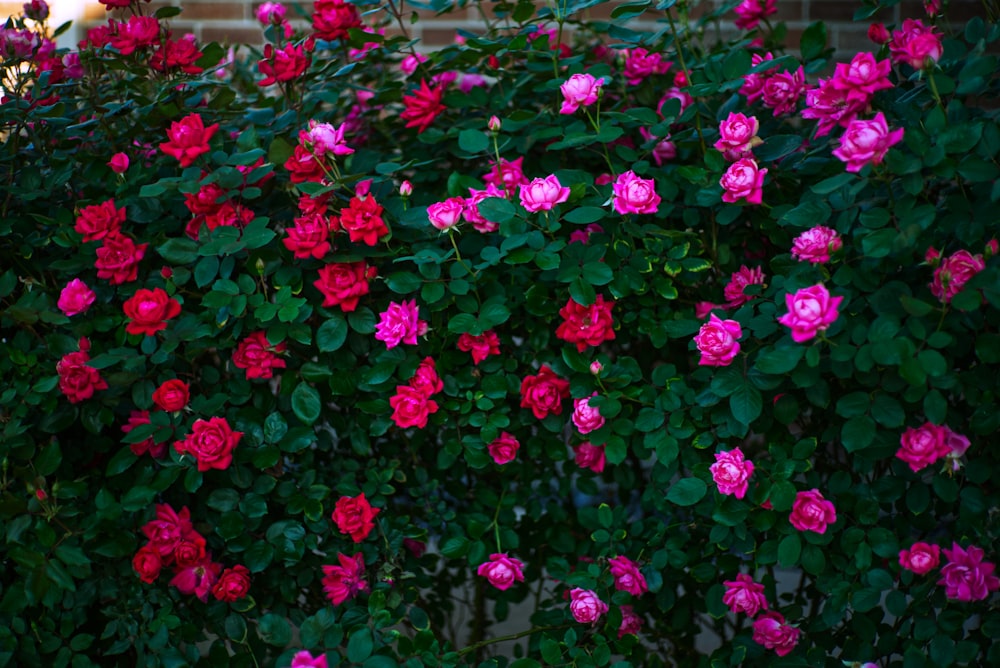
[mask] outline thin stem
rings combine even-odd
[[[476,273],[469,264],[465,262],[461,255],[453,234],[452,229],[449,229],[447,234],[456,255],[456,260],[460,265],[464,267],[470,276],[476,277]]]
[[[477,650],[485,646],[496,643],[510,640],[514,640],[541,632],[569,628],[570,624],[566,624],[537,627],[522,631],[481,641],[462,649],[458,651],[458,655],[461,656]]]

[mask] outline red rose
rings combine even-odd
[[[176,317],[181,311],[181,306],[175,299],[171,297],[161,288],[157,287],[152,290],[144,289],[137,290],[135,294],[123,304],[124,313],[130,320],[125,327],[128,334],[137,334],[152,335],[166,328],[166,320]]]
[[[140,456],[148,452],[153,458],[160,458],[166,454],[166,443],[157,443],[151,436],[138,443],[130,443],[129,447],[136,456]],[[138,411],[132,410],[126,424],[122,426],[121,431],[126,434],[132,431],[137,426],[150,423],[149,411]]]
[[[325,215],[317,213],[294,218],[295,226],[284,229],[286,236],[282,241],[286,248],[293,252],[295,259],[307,259],[311,258],[320,259],[330,250],[330,221]]]
[[[372,507],[362,492],[358,497],[352,497],[342,496],[336,503],[331,518],[341,533],[349,534],[355,543],[363,541],[369,534],[374,527],[374,519],[382,509]]]
[[[173,122],[167,134],[170,141],[159,144],[160,150],[178,160],[181,167],[187,167],[193,164],[196,158],[210,150],[209,141],[219,127],[218,123],[205,127],[200,114],[192,113],[179,121]]]
[[[82,235],[84,242],[96,241],[101,240],[108,236],[120,234],[121,224],[126,221],[126,212],[124,208],[116,208],[114,200],[110,199],[102,203],[85,207],[80,210],[76,220],[74,229]]]
[[[429,87],[426,81],[421,78],[420,87],[408,95],[402,96],[405,109],[399,116],[407,122],[405,127],[416,127],[418,134],[426,130],[438,115],[446,109],[442,102],[443,92],[443,86]]]
[[[312,283],[324,295],[323,307],[339,306],[343,312],[350,312],[356,309],[360,297],[369,293],[369,280],[377,275],[377,268],[369,267],[363,260],[357,262],[327,264],[319,270],[319,279]]]
[[[273,368],[286,368],[286,363],[278,354],[285,352],[287,346],[283,343],[272,345],[266,338],[265,332],[257,331],[247,336],[237,347],[233,354],[233,363],[238,368],[246,370],[247,379],[270,379],[273,375]]]
[[[198,470],[203,472],[214,468],[224,470],[231,464],[233,451],[243,434],[232,430],[225,418],[215,417],[208,420],[197,420],[194,424],[191,432],[184,441],[177,441],[174,445],[175,450],[181,454],[190,454],[196,459]]]
[[[174,549],[173,554],[174,561],[178,567],[188,567],[196,564],[202,561],[206,556],[206,540],[198,533],[192,530],[178,542]]]
[[[490,455],[494,460],[496,464],[502,465],[515,460],[517,452],[520,447],[518,440],[510,433],[503,431],[500,436],[491,442],[488,446],[488,451]]]
[[[153,54],[150,60],[150,66],[155,70],[162,72],[174,69],[178,69],[189,74],[199,74],[204,70],[195,63],[204,55],[198,48],[193,35],[188,34],[177,40],[167,38]]]
[[[79,351],[66,354],[57,364],[56,368],[59,378],[59,386],[61,390],[71,403],[78,403],[92,397],[95,391],[107,389],[108,385],[101,377],[98,370],[86,364],[91,359],[85,351]]]
[[[342,229],[348,232],[351,241],[356,242],[360,241],[369,246],[375,246],[381,238],[388,234],[389,230],[381,217],[383,207],[378,204],[372,196],[367,196],[363,198],[353,197],[350,201],[348,207],[342,210],[339,223]]]
[[[550,414],[559,415],[562,411],[562,399],[569,397],[569,382],[556,375],[548,365],[543,365],[537,375],[528,375],[522,380],[521,389],[521,407],[531,409],[536,418],[543,419]]]
[[[471,353],[473,361],[476,365],[491,355],[499,354],[499,339],[494,330],[487,330],[481,335],[476,336],[466,333],[461,334],[458,340],[457,346],[459,350]]]
[[[290,173],[291,183],[314,182],[320,182],[324,180],[326,173],[322,164],[310,150],[301,145],[297,145],[294,149],[292,154],[283,165]]]
[[[314,4],[313,27],[318,37],[322,39],[331,41],[339,39],[346,39],[349,35],[348,31],[352,28],[360,28],[362,24],[356,7],[352,4],[338,0],[317,0]]]
[[[155,404],[162,410],[168,412],[174,412],[182,410],[189,402],[190,397],[189,384],[177,379],[173,379],[164,382],[154,392],[152,397]]]
[[[408,385],[396,387],[396,395],[390,398],[390,404],[393,409],[392,420],[401,428],[415,426],[419,428],[426,428],[429,415],[438,410],[438,405],[421,391]]]
[[[136,245],[132,239],[122,234],[110,234],[103,239],[103,245],[95,250],[97,257],[95,264],[98,278],[107,279],[113,286],[136,280],[138,264],[144,256],[148,244]]]
[[[308,64],[306,53],[310,50],[310,44],[303,44],[295,45],[289,42],[284,48],[276,50],[269,44],[265,46],[263,56],[257,65],[258,71],[265,75],[264,79],[260,81],[258,85],[265,87],[278,82],[284,82],[292,80],[300,76],[305,70]]]
[[[408,384],[429,397],[443,390],[443,383],[436,371],[434,360],[430,357],[426,357],[420,364]]]
[[[249,571],[245,566],[237,565],[232,568],[228,568],[223,571],[212,588],[211,593],[218,600],[228,602],[232,602],[245,597],[249,591],[250,581]]]
[[[162,559],[158,551],[151,545],[147,544],[140,549],[134,556],[132,562],[133,568],[140,578],[142,582],[149,584],[153,583],[158,577],[162,569],[163,565]]]
[[[597,295],[595,303],[589,306],[583,306],[571,298],[559,312],[565,321],[556,329],[556,336],[564,341],[575,344],[579,352],[583,352],[587,346],[595,346],[615,338],[612,315],[613,302],[605,302],[602,295]]]
[[[172,559],[175,549],[179,542],[194,531],[190,519],[190,510],[184,506],[179,513],[167,504],[157,504],[156,509],[156,517],[141,528],[142,533],[149,539],[149,546],[157,552],[162,557]]]

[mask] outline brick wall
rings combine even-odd
[[[183,13],[169,21],[176,34],[191,32],[202,42],[260,43],[261,32],[252,13],[261,0],[160,0],[151,6],[175,5],[183,7]],[[826,21],[831,45],[844,52],[872,48],[866,37],[866,24],[851,22],[852,14],[862,4],[857,0],[778,0],[777,20],[785,21],[789,30],[789,44],[796,44],[802,30],[812,22],[820,20]],[[411,36],[421,40],[422,47],[429,49],[451,43],[458,28],[474,32],[482,25],[480,11],[488,12],[494,2],[471,2],[467,8],[438,17],[433,12],[417,11],[419,22],[407,26]],[[54,13],[68,18],[79,12],[82,27],[105,21],[108,13],[96,0],[49,0]],[[977,15],[984,16],[981,0],[950,0],[949,15],[954,24],[960,24]],[[922,4],[917,0],[903,0],[900,4],[881,17],[886,23],[896,23],[907,17],[923,16]],[[608,18],[615,1],[588,10],[593,18]],[[0,12],[8,14],[20,12],[21,2],[0,2]],[[79,29],[62,41],[67,46],[73,44],[83,34]],[[723,0],[703,0],[703,4],[721,5]],[[299,6],[311,11],[312,2],[301,2]],[[285,2],[290,8],[289,17],[296,15],[291,2]],[[303,19],[295,22],[306,26]],[[390,28],[389,34],[397,32]]]

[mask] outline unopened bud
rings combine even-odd
[[[488,122],[488,128],[490,132],[495,134],[499,132],[501,128],[501,122],[499,118],[495,116],[491,116]]]
[[[594,360],[590,365],[590,372],[595,376],[600,374],[603,369],[601,362]]]
[[[400,183],[399,189],[399,193],[401,197],[406,198],[411,197],[413,190],[412,184],[407,180],[405,180]]]
[[[43,489],[39,488],[35,490],[35,496],[39,501],[43,501],[47,500],[48,496],[46,492]]]
[[[173,275],[173,271],[171,267],[166,266],[162,267],[160,272],[162,277],[166,280],[169,280]]]
[[[992,257],[1000,253],[1000,242],[995,238],[987,242],[985,249],[985,254],[987,258]]]
[[[939,262],[940,258],[940,252],[933,247],[929,247],[925,254],[924,262],[932,266],[936,266]]]

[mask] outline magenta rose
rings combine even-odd
[[[805,77],[803,68],[801,66],[793,72],[783,71],[768,77],[764,82],[762,89],[762,101],[765,106],[773,110],[774,117],[795,112],[798,101],[805,90]]]
[[[754,470],[753,462],[744,459],[742,451],[737,447],[732,450],[715,454],[716,462],[709,467],[720,494],[727,495],[734,495],[739,499],[743,499],[748,490],[748,481]]]
[[[586,434],[598,429],[605,424],[605,419],[597,408],[589,405],[589,397],[574,399],[574,411],[572,415],[572,422],[576,427],[580,434]],[[595,392],[590,396],[597,396],[597,392]]]
[[[776,0],[743,0],[736,6],[734,10],[738,17],[734,22],[737,27],[743,30],[752,30],[758,27],[760,21],[776,13]]]
[[[489,561],[481,564],[476,571],[478,575],[486,577],[490,584],[502,591],[507,590],[517,582],[524,582],[523,570],[524,564],[518,559],[510,557],[505,553],[494,553],[489,556]]]
[[[927,422],[919,428],[908,428],[902,435],[900,441],[900,447],[896,454],[897,457],[908,464],[912,471],[916,472],[930,465],[951,452],[951,448],[946,442],[946,428]]]
[[[514,461],[520,445],[517,439],[510,433],[505,431],[488,445],[488,452],[497,465],[502,465]]]
[[[57,303],[58,308],[67,316],[71,317],[86,312],[95,300],[95,294],[83,281],[78,278],[73,278],[61,291]]]
[[[122,174],[127,171],[130,161],[127,154],[120,152],[113,155],[107,164],[116,174]]]
[[[767,169],[760,169],[753,158],[742,158],[731,164],[720,180],[720,184],[724,190],[722,200],[728,203],[735,203],[743,199],[750,204],[762,204],[762,188]]]
[[[391,302],[386,310],[380,314],[380,319],[376,326],[375,338],[386,343],[387,350],[402,344],[417,345],[417,336],[425,334],[428,326],[426,322],[419,319],[419,309],[416,304],[416,300],[404,301],[400,303]]]
[[[946,587],[946,596],[950,599],[965,602],[984,600],[993,592],[1000,589],[1000,579],[994,574],[995,564],[983,561],[984,552],[980,547],[970,546],[964,551],[957,543],[953,543],[952,549],[944,549],[943,551],[948,561],[941,570],[941,577],[937,583]]]
[[[784,616],[776,612],[765,612],[753,622],[753,640],[768,649],[773,649],[778,656],[785,656],[793,650],[799,640],[800,630],[785,623]]]
[[[589,106],[597,101],[603,84],[603,79],[595,79],[591,74],[579,73],[573,75],[559,87],[564,99],[560,114],[572,114],[581,106]]]
[[[528,212],[550,211],[555,205],[567,201],[570,194],[570,189],[561,185],[555,174],[544,178],[536,178],[526,185],[521,185],[519,190],[521,203]]]
[[[594,472],[599,473],[603,472],[606,462],[605,445],[595,445],[589,442],[585,442],[573,446],[576,464],[582,468],[588,468]]]
[[[654,74],[663,74],[668,71],[672,63],[663,59],[662,54],[654,52],[652,53],[641,47],[624,50],[625,60],[622,72],[627,84],[634,86],[642,83],[645,79]]]
[[[847,164],[845,168],[847,172],[857,173],[867,164],[880,164],[890,147],[902,141],[904,130],[900,128],[890,132],[883,113],[879,112],[872,120],[852,120],[840,140],[840,147],[832,151],[833,155]]]
[[[942,260],[934,272],[930,287],[932,294],[944,303],[949,303],[954,296],[961,291],[966,283],[979,272],[986,268],[982,254],[972,254],[966,250],[960,250],[950,256]]]
[[[340,565],[325,565],[321,566],[324,576],[321,581],[326,595],[333,605],[338,605],[356,596],[359,592],[368,590],[368,584],[365,578],[365,568],[364,555],[360,553],[350,556],[338,552],[337,558]]]
[[[740,351],[740,346],[736,339],[742,336],[742,330],[740,324],[734,320],[722,320],[712,313],[708,322],[701,326],[698,334],[694,337],[694,341],[701,355],[698,365],[709,366],[728,366]]]
[[[798,492],[793,503],[791,514],[789,519],[791,524],[799,531],[813,531],[820,534],[824,533],[829,525],[837,521],[836,511],[833,504],[824,498],[816,488],[811,490]]]
[[[792,256],[800,261],[805,261],[815,264],[821,264],[829,261],[832,253],[838,251],[842,246],[842,242],[837,232],[830,228],[823,226],[816,226],[804,232],[794,239],[791,251]]]
[[[628,634],[637,635],[641,629],[643,624],[643,619],[635,613],[631,605],[624,604],[620,606],[622,618],[617,637],[621,639],[624,635]]]
[[[523,378],[520,391],[521,395],[520,406],[531,410],[537,419],[543,419],[549,415],[559,415],[562,411],[562,400],[569,396],[569,382],[555,374],[548,365],[543,365],[537,375],[528,375]]]
[[[807,288],[800,289],[793,294],[786,294],[785,299],[788,313],[778,318],[778,322],[790,328],[792,339],[799,343],[807,341],[815,337],[818,332],[826,330],[839,316],[838,307],[843,300],[841,296],[833,297],[821,283]]]
[[[285,228],[285,237],[281,241],[287,249],[293,252],[294,257],[298,259],[322,259],[331,248],[330,237],[331,226],[330,221],[324,214],[314,213],[295,218],[293,226]]]
[[[727,118],[720,122],[719,128],[720,138],[714,143],[714,148],[723,153],[726,159],[732,162],[750,156],[753,148],[764,142],[757,134],[759,127],[759,121],[754,117],[731,111]]]
[[[630,170],[618,176],[612,186],[613,194],[613,204],[615,211],[621,214],[655,214],[662,199],[656,192],[654,179],[643,179]]]
[[[577,622],[585,624],[595,624],[608,610],[607,604],[602,601],[594,591],[580,588],[575,588],[570,591],[570,610],[573,617]]]
[[[734,614],[742,612],[751,617],[756,616],[759,611],[768,609],[768,605],[764,591],[764,585],[755,582],[751,576],[746,574],[738,574],[735,581],[724,581],[726,590],[723,596],[723,601]]]
[[[423,429],[427,426],[429,415],[438,411],[438,404],[422,391],[409,385],[397,386],[395,395],[390,398],[390,405],[393,410],[391,417],[397,426],[401,428],[415,427]]]
[[[639,569],[638,564],[625,556],[619,556],[609,559],[610,574],[614,577],[615,590],[627,592],[634,596],[639,596],[648,591],[648,585],[644,576]]]
[[[757,267],[751,269],[743,264],[739,270],[731,274],[730,280],[724,289],[724,296],[727,301],[725,307],[730,308],[735,308],[756,298],[756,295],[747,295],[745,291],[747,287],[754,285],[764,285],[765,277],[761,268]],[[710,313],[706,312],[698,318],[702,319]]]
[[[926,574],[938,566],[940,562],[940,546],[929,544],[922,542],[916,542],[908,549],[904,549],[899,552],[899,563],[905,569],[909,570],[918,575],[922,575]]]
[[[877,62],[875,55],[865,52],[855,54],[849,64],[837,63],[832,83],[837,88],[863,95],[866,100],[877,91],[894,88],[889,78],[891,71],[891,63],[888,59]]]
[[[445,231],[454,227],[461,221],[466,205],[466,199],[459,197],[452,197],[442,202],[438,202],[430,205],[427,211],[428,219],[432,226],[439,230]]]
[[[935,26],[927,26],[917,19],[905,19],[901,28],[893,31],[889,47],[894,62],[908,64],[915,69],[921,70],[931,66],[938,61],[943,54],[943,48],[941,38],[935,31]]]

